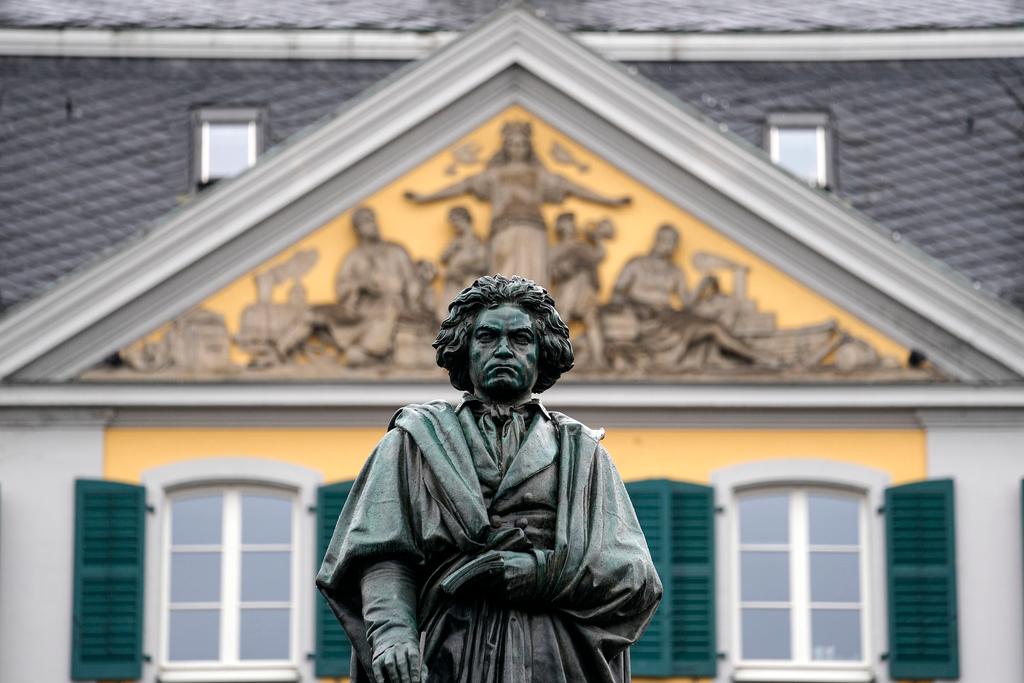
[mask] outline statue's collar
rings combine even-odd
[[[537,413],[543,416],[544,420],[551,420],[550,415],[539,399],[533,398],[523,403],[515,405],[492,403],[470,392],[466,392],[456,407],[456,413],[467,407],[478,413],[486,413],[498,418],[507,418],[513,410],[520,411],[530,414]]]

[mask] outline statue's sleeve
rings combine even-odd
[[[540,169],[540,176],[542,196],[542,201],[557,204],[563,202],[569,193],[570,189],[570,182],[564,177],[558,174],[552,173],[544,169]]]
[[[590,459],[580,459],[580,468],[573,472],[573,479],[564,490],[568,495],[567,506],[570,512],[569,538],[564,554],[551,557],[547,592],[558,609],[565,614],[587,640],[610,656],[620,653],[639,638],[660,602],[663,590],[634,510],[624,485],[604,448],[598,445]]]
[[[386,434],[372,453],[355,482],[337,522],[334,533],[316,580],[317,586],[344,627],[364,669],[370,665],[370,652],[367,642],[360,583],[365,568],[379,561],[398,561],[418,571],[423,564],[422,538],[419,515],[423,508],[422,459],[408,434],[402,429],[393,429]]]
[[[484,201],[491,201],[493,198],[493,191],[494,179],[493,174],[489,169],[485,171],[469,176],[463,181],[466,185],[470,193],[472,193],[477,200]]]

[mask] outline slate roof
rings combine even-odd
[[[329,113],[400,66],[399,62],[9,58],[0,61],[0,305],[11,305],[34,296],[61,277],[112,248],[176,206],[189,190],[189,112],[198,105],[267,106],[271,143],[277,143]],[[753,144],[762,145],[765,116],[770,111],[823,111],[831,114],[836,132],[838,195],[872,218],[986,288],[1024,307],[1024,59],[853,63],[651,63],[634,65],[638,71]]]
[[[531,0],[530,4],[545,11],[547,17],[563,30],[719,32],[744,31],[788,32],[795,31],[873,31],[1005,27],[1024,25],[1024,4],[1016,0],[738,0]],[[183,28],[356,28],[414,30],[462,30],[499,6],[501,0],[289,0],[0,0],[0,26],[33,27]]]

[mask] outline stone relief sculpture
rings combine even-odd
[[[323,315],[334,342],[344,354],[347,364],[357,366],[385,359],[391,352],[400,315],[409,307],[412,301],[416,280],[413,262],[405,248],[397,243],[382,240],[375,212],[367,207],[359,207],[353,214],[352,223],[358,239],[356,247],[346,256],[337,272],[335,280],[336,304],[317,309]]]
[[[689,292],[684,271],[673,260],[681,239],[678,230],[671,224],[659,226],[650,253],[630,259],[615,282],[611,305],[606,308],[604,318],[611,325],[610,338],[617,344],[616,359],[620,368],[623,363],[660,370],[700,366],[697,354],[703,359],[713,348],[719,355],[727,354],[747,363],[770,367],[778,366],[777,359],[767,352],[760,352],[739,339],[717,320],[701,316],[691,311],[693,302],[705,296],[705,290],[714,285],[711,277],[705,277],[694,292]]]
[[[547,229],[541,210],[544,203],[560,204],[570,195],[599,205],[620,206],[630,203],[629,196],[608,197],[547,170],[535,152],[532,139],[532,128],[528,122],[510,121],[502,127],[502,148],[490,158],[486,170],[431,193],[405,192],[406,199],[418,203],[431,202],[470,194],[491,204],[492,214],[489,242],[491,272],[522,276],[547,286],[548,270],[548,246]]]
[[[491,204],[490,236],[485,240],[475,232],[471,214],[464,205],[451,206],[447,217],[453,236],[436,260],[413,258],[403,245],[383,239],[375,210],[367,206],[357,207],[350,218],[357,242],[336,267],[333,301],[311,301],[304,280],[323,266],[315,250],[297,251],[289,259],[254,274],[255,299],[241,310],[234,336],[220,313],[199,308],[182,315],[160,332],[123,349],[114,361],[88,372],[84,379],[259,380],[271,378],[438,378],[428,343],[455,297],[480,277],[490,273],[525,274],[548,287],[557,299],[561,318],[572,326],[577,349],[577,378],[709,381],[742,380],[802,381],[939,379],[933,368],[906,367],[828,319],[813,325],[780,328],[772,311],[761,311],[749,292],[749,267],[714,253],[697,251],[685,267],[678,258],[683,236],[672,224],[658,226],[648,252],[634,255],[608,283],[601,280],[609,244],[616,240],[617,229],[610,219],[590,220],[582,230],[573,211],[557,215],[550,244],[541,207],[546,203],[558,204],[571,195],[599,205],[623,205],[630,199],[605,197],[549,171],[535,153],[529,124],[511,120],[502,127],[501,146],[481,172],[431,194],[406,193],[413,202],[429,202],[470,194]],[[469,163],[478,158],[477,144],[455,148],[453,158]],[[557,154],[553,144],[549,157],[556,163],[571,164],[574,160],[563,145]],[[699,276],[689,281],[686,267]]]
[[[557,217],[555,225],[556,242],[551,249],[551,281],[554,294],[557,298],[560,316],[568,323],[583,322],[586,353],[582,355],[581,367],[604,368],[608,362],[605,353],[604,334],[600,317],[599,295],[600,285],[598,267],[605,258],[604,242],[615,237],[614,225],[606,219],[587,227],[582,240],[577,234],[576,217],[574,213],[564,213]]]
[[[318,261],[317,251],[307,250],[298,252],[284,263],[257,274],[254,278],[257,291],[257,302],[246,307],[242,312],[239,333],[236,338],[238,346],[250,356],[249,365],[255,368],[269,367],[286,363],[292,353],[300,347],[313,330],[313,317],[301,279]],[[286,282],[292,282],[286,303],[274,303],[271,299],[275,287]]]
[[[222,315],[198,307],[186,313],[173,321],[166,332],[155,340],[141,340],[121,352],[120,359],[125,367],[135,372],[148,374],[168,371],[186,377],[235,374],[240,370],[230,359],[230,336]]]
[[[479,277],[486,274],[488,269],[488,257],[487,246],[477,235],[473,228],[472,219],[468,210],[462,206],[455,206],[448,212],[449,222],[455,234],[454,238],[447,246],[440,256],[440,261],[444,269],[443,283],[438,312],[439,319],[446,317],[448,304],[463,290]]]

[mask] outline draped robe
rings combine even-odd
[[[415,568],[419,593],[417,612],[422,651],[431,682],[488,683],[570,682],[621,683],[630,680],[628,647],[640,637],[659,601],[663,590],[625,488],[596,432],[559,413],[535,415],[519,451],[494,483],[486,452],[494,453],[468,410],[457,411],[447,402],[435,402],[402,408],[355,481],[316,581],[353,643],[352,683],[373,682],[359,582],[364,567],[383,560],[399,560]],[[468,589],[450,596],[440,588],[442,580],[481,552],[494,548],[540,551],[543,577],[532,600],[519,605],[493,601]]]

